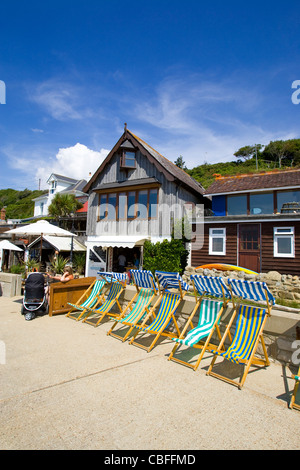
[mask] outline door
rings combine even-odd
[[[260,272],[261,268],[261,259],[260,228],[260,224],[239,224],[239,233],[238,262],[239,266],[252,270],[256,272]]]

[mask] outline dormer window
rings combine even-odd
[[[136,167],[136,154],[134,146],[127,139],[120,147],[122,152],[121,155],[121,168],[128,169],[135,169]]]

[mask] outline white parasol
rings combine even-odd
[[[34,223],[19,227],[10,230],[5,232],[6,233],[20,235],[36,235],[41,236],[40,261],[41,260],[42,248],[42,241],[43,235],[64,236],[69,236],[71,237],[76,236],[75,234],[52,224],[45,220],[41,220]]]

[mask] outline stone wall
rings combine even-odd
[[[0,272],[0,296],[9,297],[20,296],[21,294],[22,276],[20,275]]]

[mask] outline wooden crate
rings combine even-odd
[[[85,277],[81,278],[72,280],[65,283],[61,282],[55,282],[50,285],[50,295],[49,312],[49,316],[60,314],[66,314],[71,308],[68,304],[68,302],[75,303],[84,293],[92,283],[95,279],[95,277]]]

